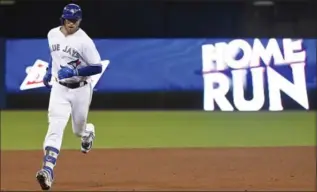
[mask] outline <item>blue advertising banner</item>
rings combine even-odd
[[[316,39],[293,40],[287,39],[168,39],[94,39],[97,48],[100,53],[102,60],[110,62],[109,66],[102,75],[94,88],[100,92],[122,92],[145,91],[163,91],[204,90],[204,73],[208,73],[216,71],[221,71],[226,74],[232,79],[232,69],[250,69],[260,66],[269,66],[290,81],[292,80],[292,75],[291,64],[301,62],[305,63],[305,82],[308,90],[316,87]],[[27,40],[21,39],[6,40],[6,62],[5,81],[7,92],[12,93],[22,93],[26,91],[46,92],[50,91],[42,86],[41,82],[43,74],[35,73],[35,64],[39,67],[43,66],[45,62],[48,62],[49,54],[48,44],[46,39]],[[250,83],[252,77],[247,77],[246,83]],[[301,42],[292,45],[292,41]],[[32,86],[37,82],[40,86]]]
[[[5,73],[1,73],[0,78],[0,109],[4,109],[5,107],[5,96],[6,98],[5,89]],[[5,65],[4,61],[5,51],[0,51],[0,71],[5,71]],[[0,50],[5,50],[5,39],[4,39],[0,37]]]

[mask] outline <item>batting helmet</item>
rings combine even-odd
[[[64,7],[61,18],[62,22],[66,19],[69,20],[77,20],[82,19],[82,11],[79,5],[75,4],[71,3],[73,4],[69,4]]]

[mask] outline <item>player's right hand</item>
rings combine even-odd
[[[49,84],[50,82],[52,77],[51,73],[47,70],[47,71],[43,79],[43,81],[44,85],[48,88],[49,88],[53,87]]]

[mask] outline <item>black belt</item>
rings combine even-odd
[[[87,81],[83,81],[85,82],[71,83],[60,82],[58,83],[66,87],[71,89],[75,89],[83,86],[87,84]]]

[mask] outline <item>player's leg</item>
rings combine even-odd
[[[67,124],[71,111],[71,107],[70,103],[68,99],[69,95],[67,91],[67,88],[57,83],[55,83],[52,88],[51,91],[48,112],[48,122],[49,124],[48,129],[43,145],[44,151],[44,155],[42,169],[38,172],[36,176],[43,190],[50,189],[54,178],[53,171],[61,148],[64,130]]]
[[[73,94],[73,97],[71,101],[72,105],[72,110],[71,114],[72,118],[72,127],[73,131],[76,136],[81,137],[81,150],[84,154],[85,153],[89,152],[92,147],[93,141],[95,137],[95,129],[93,124],[89,123],[87,123],[88,114],[91,101],[93,92],[92,85],[90,84],[85,85],[85,86],[72,90]]]

